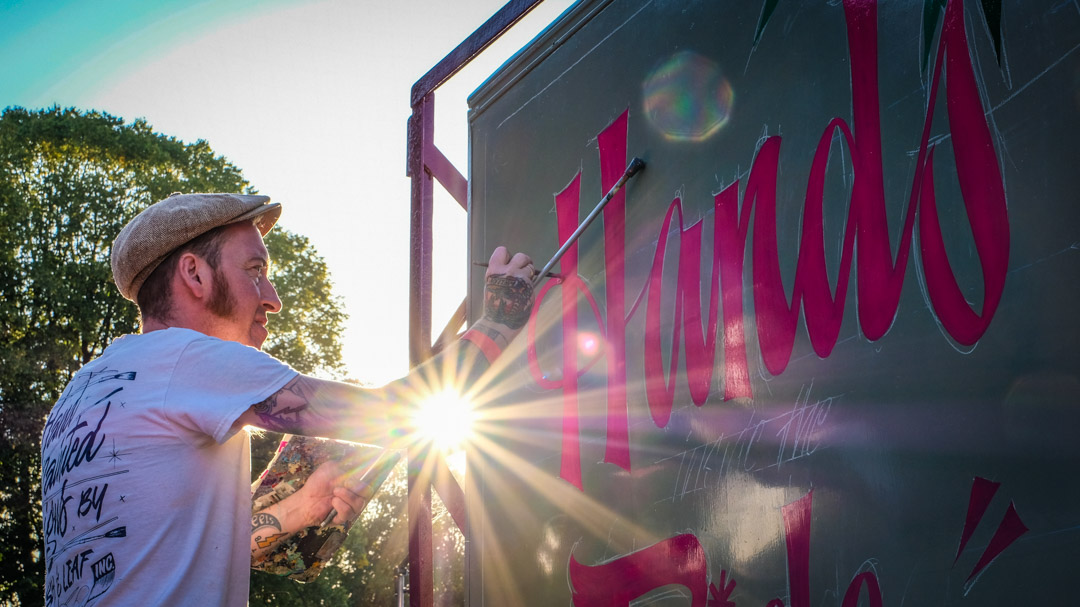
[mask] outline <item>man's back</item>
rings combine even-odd
[[[42,483],[46,554],[46,605],[153,604],[245,605],[247,600],[250,503],[250,460],[247,436],[229,431],[242,410],[283,386],[296,372],[257,350],[181,328],[119,338],[99,357],[77,373],[50,414],[42,438]]]

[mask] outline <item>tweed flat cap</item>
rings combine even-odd
[[[176,249],[189,241],[214,228],[245,220],[259,218],[256,225],[263,235],[269,232],[281,214],[281,204],[270,202],[269,196],[216,193],[181,194],[175,193],[143,210],[124,227],[113,242],[111,253],[111,264],[114,282],[127,300],[135,301],[140,287],[158,265]]]

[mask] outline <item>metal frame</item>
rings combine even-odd
[[[464,300],[435,343],[431,342],[432,236],[434,178],[468,211],[468,181],[434,144],[434,91],[539,4],[543,0],[511,0],[414,84],[410,98],[412,113],[408,125],[408,157],[407,174],[411,179],[409,341],[410,365],[416,366],[434,355],[455,337],[465,321],[465,304]],[[433,599],[431,486],[435,488],[458,527],[465,533],[467,529],[464,494],[440,455],[424,449],[409,454],[408,473],[409,569],[409,607],[432,607]],[[420,473],[428,457],[437,457],[429,483]]]

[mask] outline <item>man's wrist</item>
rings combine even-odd
[[[513,331],[507,327],[503,332],[491,321],[487,319],[481,319],[470,328],[462,337],[480,349],[489,363],[493,362],[509,344],[510,338],[506,333]]]
[[[472,325],[469,330],[479,332],[494,340],[501,349],[505,349],[518,331],[487,318],[482,318]]]

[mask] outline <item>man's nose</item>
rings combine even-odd
[[[282,308],[282,303],[272,282],[268,278],[261,282],[260,293],[262,297],[262,304],[268,313],[278,313]]]

